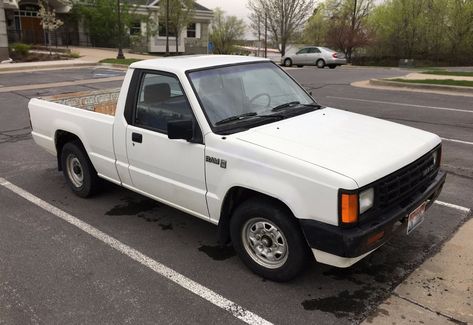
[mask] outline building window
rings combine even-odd
[[[187,37],[190,38],[196,38],[197,36],[197,30],[196,23],[190,23],[187,27]]]
[[[159,27],[158,36],[161,37],[166,37],[166,28],[165,23],[159,23]],[[173,24],[169,24],[169,37],[176,37],[176,34],[174,26],[171,25]]]
[[[130,27],[130,35],[141,35],[141,22],[139,21],[135,22],[133,22]]]

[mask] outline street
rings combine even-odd
[[[86,68],[0,74],[0,180],[4,179],[33,196],[26,199],[3,184],[0,189],[0,324],[117,324],[122,323],[149,324],[242,323],[240,315],[249,310],[248,319],[262,319],[275,324],[350,324],[362,322],[414,269],[439,250],[441,246],[470,216],[461,207],[473,209],[473,98],[469,97],[357,88],[350,85],[354,81],[401,76],[407,71],[385,68],[338,68],[334,70],[307,67],[287,69],[289,73],[311,92],[320,104],[380,118],[433,132],[443,139],[442,167],[448,172],[447,180],[438,202],[428,211],[425,222],[408,236],[403,233],[351,268],[339,269],[315,263],[303,275],[288,283],[273,283],[252,274],[237,257],[231,247],[218,247],[215,226],[115,185],[108,183],[101,193],[89,199],[77,198],[68,188],[61,172],[57,172],[57,159],[37,146],[31,139],[27,108],[29,98],[60,93],[119,87],[122,81],[106,79],[124,76],[124,71],[102,68]],[[162,265],[187,278],[176,281],[174,275],[164,276]],[[194,291],[188,289],[189,279],[203,287]],[[243,309],[223,308],[228,301]],[[205,298],[206,292],[219,294],[214,300]],[[55,83],[53,89],[38,84]],[[27,86],[18,90],[1,88]],[[138,258],[139,253],[150,259],[145,260]],[[48,204],[40,204],[34,197]]]

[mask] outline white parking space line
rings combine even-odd
[[[411,107],[422,108],[438,110],[451,111],[466,113],[473,114],[473,110],[467,110],[459,109],[444,107],[429,106],[412,104],[402,103],[392,102],[386,101],[370,100],[355,98],[344,97],[332,96],[326,96],[326,98],[338,99],[342,100],[353,101],[366,102],[382,104]]]
[[[464,212],[468,214],[471,210],[472,209],[461,206],[437,200],[437,201],[433,202],[439,205],[447,207],[458,210]]]
[[[447,141],[458,143],[470,145],[473,145],[473,142],[469,142],[467,141],[454,139],[446,138],[441,138],[442,140]]]
[[[268,321],[222,296],[208,288],[194,281],[140,252],[73,216],[39,198],[17,186],[0,177],[0,185],[6,188],[30,202],[85,232],[125,255],[147,267],[162,276],[222,309],[248,324],[273,324]]]

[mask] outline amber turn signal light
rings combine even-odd
[[[358,220],[358,195],[356,194],[346,194],[344,192],[341,196],[341,219],[342,223],[348,224],[352,224],[357,222]]]

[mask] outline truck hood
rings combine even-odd
[[[410,127],[387,121],[341,110],[330,108],[325,108],[316,111],[273,123],[254,128],[238,134],[238,139],[327,169],[351,178],[361,187],[389,174],[414,161],[442,142],[439,137],[434,134]]]

